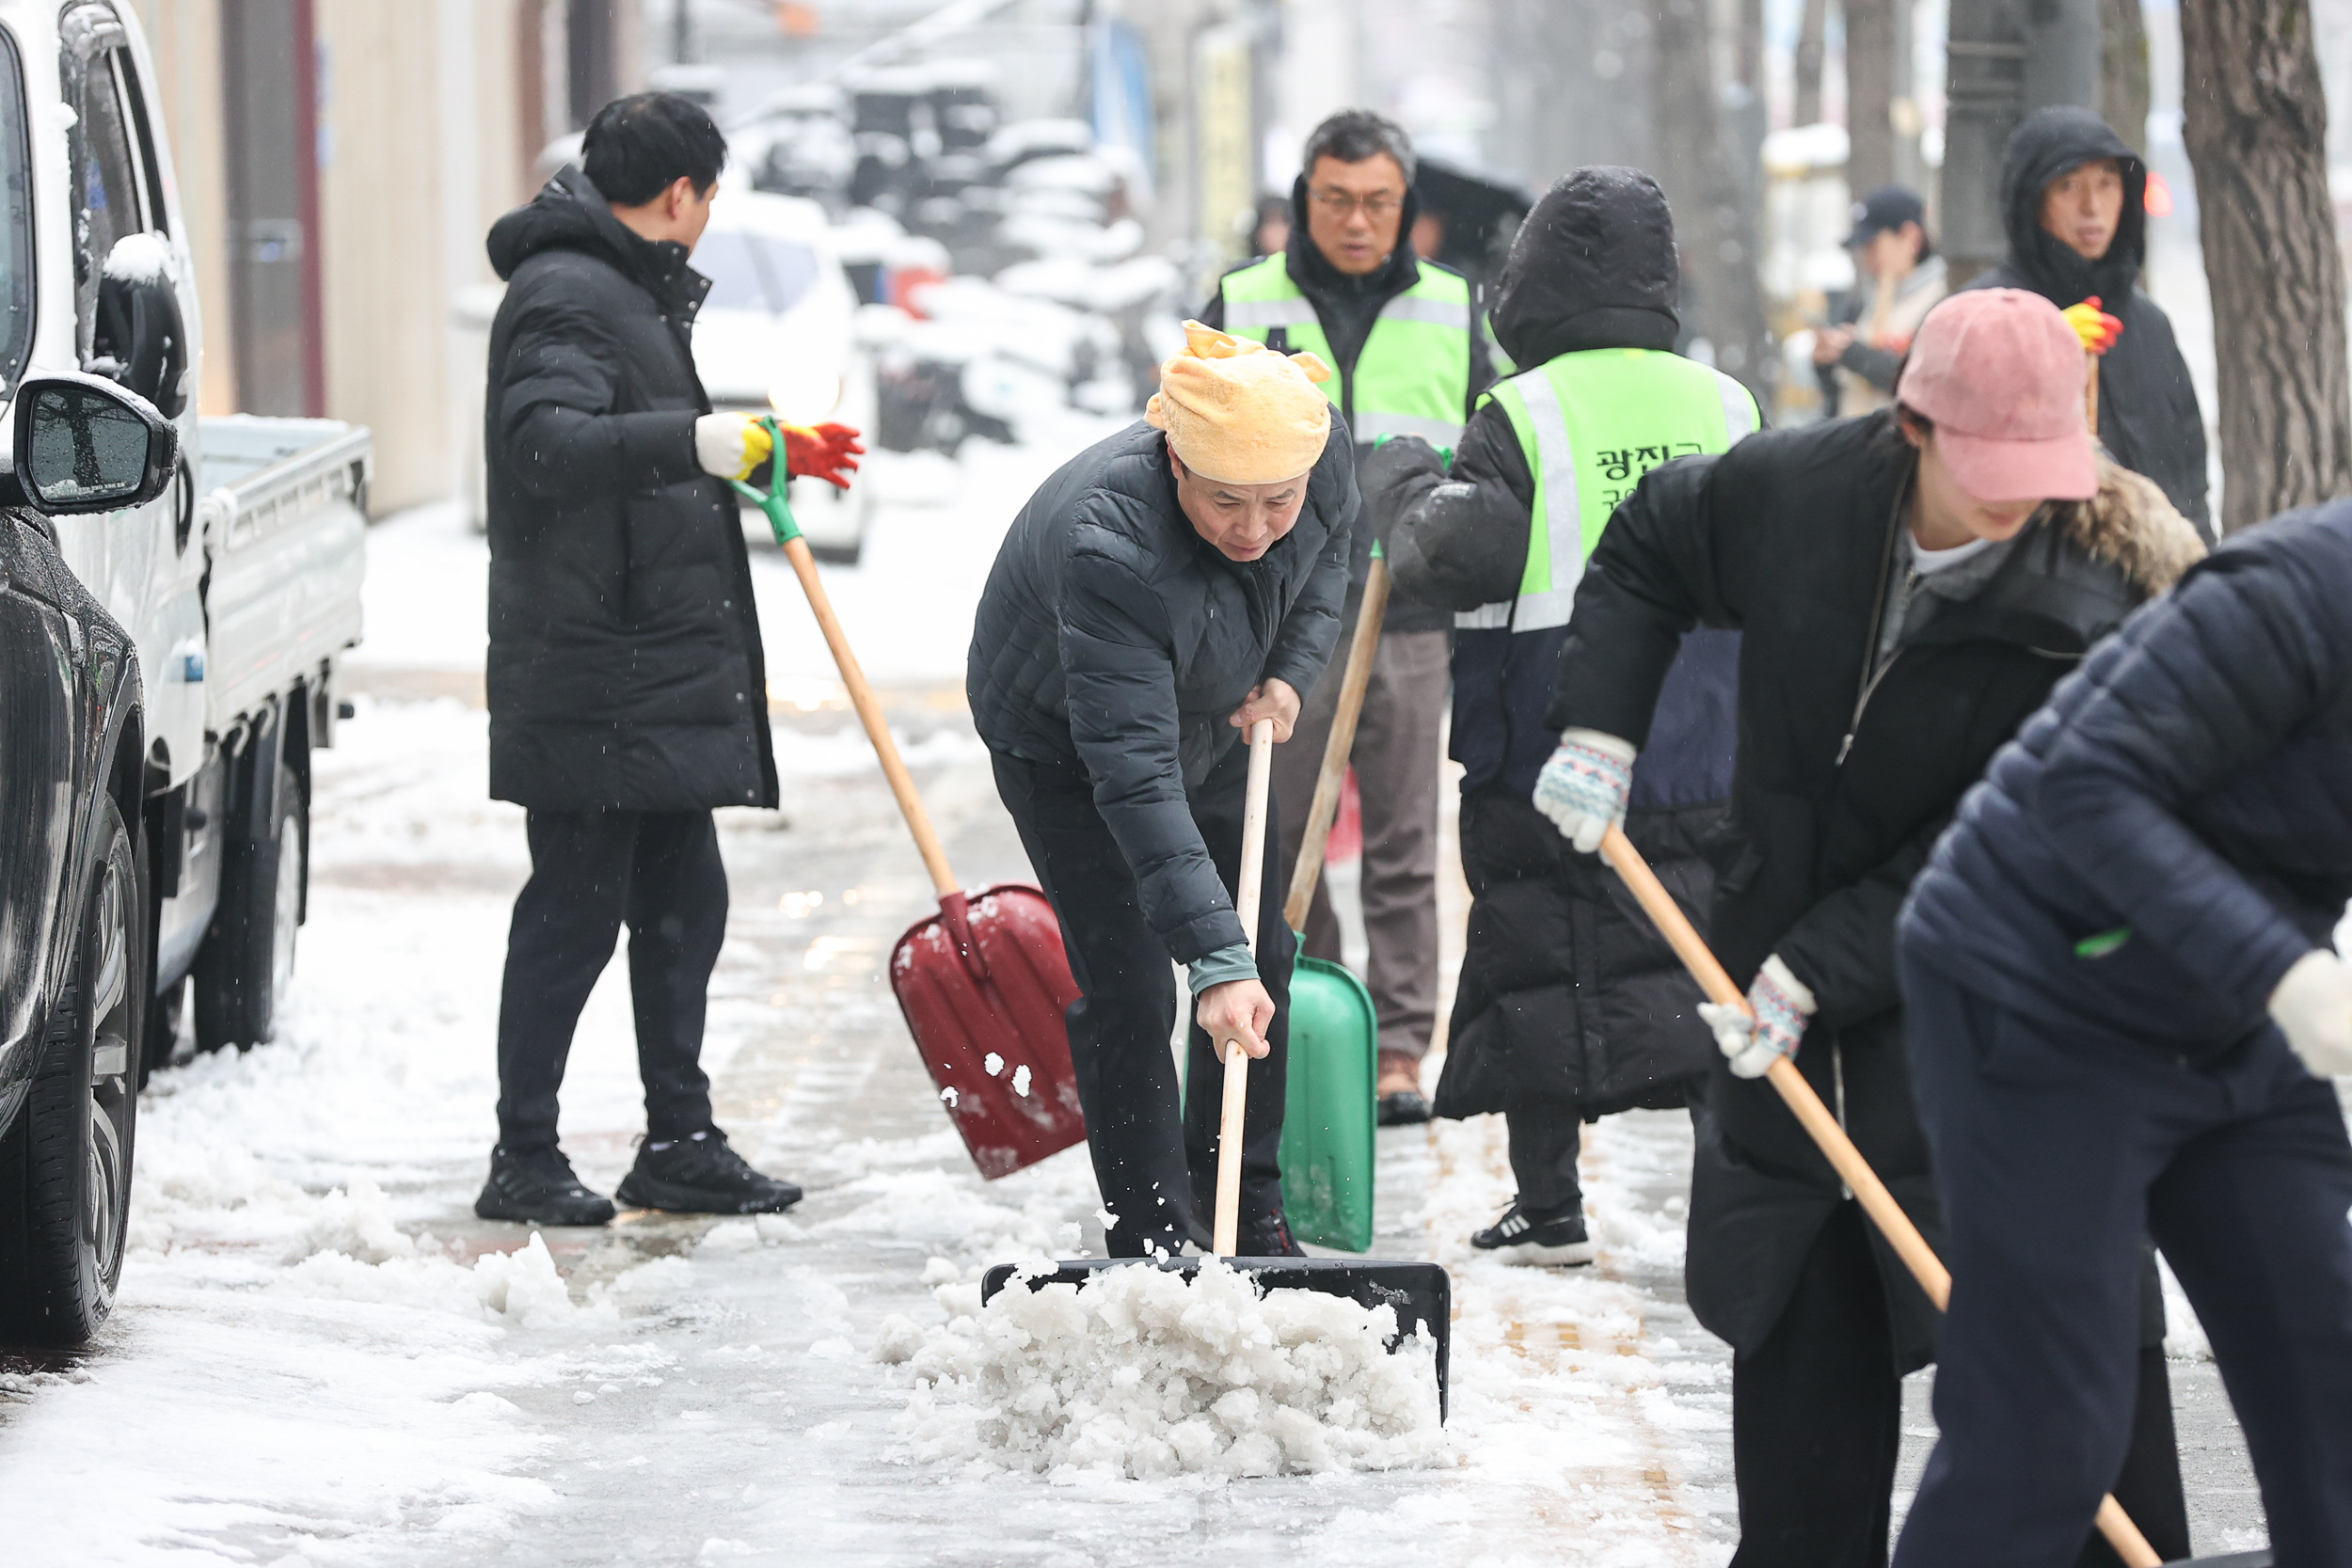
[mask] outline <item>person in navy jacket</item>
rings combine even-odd
[[[2352,887],[2352,500],[2332,502],[2234,537],[2098,648],[1996,758],[1915,884],[1899,925],[1914,1081],[1933,1159],[1954,1282],[1934,1402],[1940,1434],[1894,1559],[1898,1568],[2072,1562],[2122,1460],[2132,1421],[2142,1234],[2153,1234],[2199,1313],[2246,1433],[2280,1567],[2352,1561],[2352,1147],[2330,1075],[2352,1073],[2352,972],[2329,944]]]

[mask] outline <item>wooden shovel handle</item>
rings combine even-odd
[[[1939,1310],[1948,1307],[1950,1274],[1790,1058],[1783,1057],[1774,1063],[1766,1076]],[[1604,838],[1599,852],[1621,878],[1711,1002],[1748,1008],[1746,998],[1621,829],[1613,826]],[[2110,1495],[2101,1499],[2097,1526],[2128,1568],[2160,1568],[2162,1560]]]
[[[806,540],[796,536],[783,543],[783,550],[801,582],[850,698],[939,895],[945,898],[961,891],[941,843],[897,748],[879,702],[853,652],[831,603]]]
[[[1238,1208],[1249,1058],[1237,1040],[1217,1042],[1225,1061],[1212,1248],[1219,1257],[1234,1257],[1238,1239]],[[1248,732],[1249,758],[1235,909],[1254,955],[1263,889],[1263,875],[1274,721],[1261,719]]]
[[[1284,907],[1284,921],[1294,930],[1302,929],[1322,870],[1380,636],[1391,582],[1385,559],[1376,555],[1372,562],[1350,646],[1335,714]]]

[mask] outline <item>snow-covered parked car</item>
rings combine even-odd
[[[713,282],[694,325],[695,365],[715,408],[767,414],[802,425],[836,420],[873,433],[876,400],[871,361],[859,346],[855,325],[858,299],[842,264],[828,217],[817,202],[729,186],[723,187],[691,263]],[[862,549],[873,511],[870,490],[862,483],[844,492],[820,481],[794,481],[790,496],[796,519],[818,558],[854,563]],[[746,505],[745,528],[760,538],[772,538],[765,515]]]

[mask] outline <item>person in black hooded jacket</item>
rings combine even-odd
[[[761,645],[738,508],[724,477],[748,477],[769,453],[770,436],[742,414],[713,414],[694,369],[689,333],[708,282],[688,265],[726,152],[723,138],[700,107],[669,94],[643,94],[608,104],[586,131],[582,167],[567,167],[489,232],[489,259],[508,286],[492,326],[485,424],[490,557],[487,671],[491,796],[526,807],[533,874],[516,903],[499,1017],[500,1139],[477,1210],[484,1217],[548,1224],[603,1224],[614,1206],[579,1182],[557,1145],[558,1094],[576,1021],[626,922],[648,1135],[619,1194],[637,1206],[727,1212],[780,1211],[801,1193],[746,1165],[713,1124],[707,1077],[699,1066],[707,982],[725,929],[726,886],[711,809],[777,804]]]
[[[1527,443],[1504,401],[1489,397],[1474,411],[1451,470],[1429,446],[1406,436],[1381,446],[1363,464],[1367,515],[1384,540],[1399,586],[1461,615],[1454,641],[1452,753],[1463,766],[1459,844],[1473,900],[1436,1112],[1447,1117],[1504,1114],[1517,1191],[1509,1212],[1472,1240],[1512,1262],[1578,1263],[1592,1258],[1576,1171],[1581,1123],[1625,1108],[1680,1106],[1716,1058],[1694,983],[1614,877],[1589,856],[1574,854],[1530,800],[1537,773],[1558,740],[1544,720],[1567,627],[1480,614],[1520,598],[1538,513]],[[1670,450],[1637,403],[1658,373],[1694,426],[1722,420],[1724,445],[1759,423],[1752,398],[1732,380],[1681,360],[1655,363],[1676,341],[1678,268],[1671,213],[1657,183],[1637,170],[1596,166],[1564,176],[1532,211],[1499,277],[1494,330],[1538,399],[1553,360],[1605,350],[1598,371],[1641,377],[1540,435],[1563,436],[1603,508],[1618,450],[1650,450],[1649,467]],[[1720,827],[1730,784],[1738,633],[1706,628],[1689,634],[1643,755],[1627,832],[1703,926],[1712,878],[1700,847]],[[1620,417],[1635,434],[1621,442],[1609,433]]]
[[[1967,288],[2008,287],[2036,292],[2063,309],[2093,297],[2123,325],[2121,335],[2098,360],[2098,437],[2120,465],[2155,481],[2175,508],[2211,540],[2205,432],[2195,389],[2166,312],[2137,286],[2146,252],[2146,165],[2096,113],[2077,105],[2057,105],[2037,110],[2019,125],[2005,149],[2000,193],[2010,249],[2003,262],[1972,279]]]

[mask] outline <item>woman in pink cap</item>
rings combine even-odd
[[[1943,1234],[1907,1066],[1894,948],[1897,910],[1963,795],[2064,673],[2142,601],[2171,584],[2202,546],[2153,484],[2098,459],[2085,425],[2083,347],[2056,307],[2021,290],[1956,294],[1922,322],[1888,411],[1755,437],[1723,454],[1656,468],[1613,515],[1578,588],[1550,721],[1563,736],[1534,799],[1579,849],[1590,851],[1625,811],[1631,768],[1680,636],[1698,624],[1743,631],[1731,836],[1720,857],[1711,933],[1732,974],[1750,976],[1753,1011],[1708,1009],[1724,1056],[1698,1117],[1686,1272],[1693,1313],[1734,1348],[1734,1441],[1742,1537],[1734,1568],[1872,1568],[1885,1562],[1904,1375],[1934,1357],[1935,1309],[1879,1239],[1762,1074],[1790,1054],[1931,1242]],[[2158,1544],[2188,1546],[2159,1354],[2138,1393],[2144,1437],[2114,1488]]]

